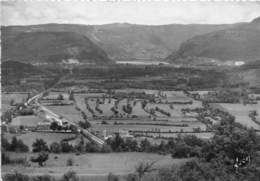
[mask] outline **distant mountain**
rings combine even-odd
[[[104,50],[108,54],[111,59],[118,60],[124,60],[147,59],[159,60],[163,59],[173,51],[178,49],[180,44],[193,36],[200,35],[214,31],[226,29],[236,26],[238,24],[230,25],[202,25],[198,24],[190,25],[178,25],[180,24],[155,26],[129,24],[125,23],[121,24],[115,23],[116,24],[98,25],[84,25],[62,24],[50,24],[27,26],[14,26],[2,27],[3,44],[7,45],[3,51],[4,55],[4,58],[9,58],[18,57],[23,54],[23,50],[33,49],[34,56],[25,58],[32,58],[36,57],[40,62],[38,58],[44,56],[41,52],[43,48],[47,48],[50,55],[55,54],[51,51],[57,50],[63,55],[68,53],[64,53],[64,49],[55,49],[56,46],[64,48],[68,48],[68,41],[65,41],[67,45],[64,45],[64,41],[59,39],[64,39],[64,34],[62,34],[57,38],[59,34],[49,33],[52,32],[71,32],[79,34],[77,35],[69,35],[77,37],[83,36],[87,37],[93,42]],[[14,42],[21,38],[20,33],[24,34],[21,36],[32,36],[35,38],[30,38],[30,42],[24,38],[18,42],[21,46],[26,42],[26,46],[17,52],[18,45],[14,45]],[[34,46],[35,42],[39,42],[41,45],[41,41],[46,42],[47,39],[53,39],[55,40],[55,46],[49,45],[53,43],[46,44],[46,46]],[[85,44],[89,44],[86,38],[85,40]],[[37,38],[36,36],[41,35],[41,39]],[[105,53],[101,53],[103,58]],[[44,36],[43,32],[47,33]],[[83,37],[78,38],[80,39],[84,39]]]
[[[15,61],[35,63],[44,62],[48,62],[57,63],[63,60],[73,59],[80,62],[89,63],[95,63],[102,64],[111,62],[106,53],[85,36],[83,35],[72,32],[31,32],[29,31],[12,34],[7,33],[7,31],[3,31],[2,38],[2,61],[11,60]]]
[[[172,53],[166,60],[173,62],[180,62],[190,60],[203,59],[201,58],[207,59],[213,62],[239,61],[247,62],[259,60],[260,56],[260,18],[258,18],[249,23],[245,23],[238,26],[223,30],[216,31],[202,35],[194,37],[182,43],[178,51]]]

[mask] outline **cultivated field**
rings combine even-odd
[[[144,109],[142,105],[143,99],[133,98],[130,97],[121,99],[109,98],[104,98],[102,93],[97,93],[75,94],[76,106],[85,112],[85,113],[90,120],[92,125],[91,130],[101,132],[105,130],[109,133],[113,133],[122,130],[156,131],[167,132],[191,132],[196,128],[200,128],[200,130],[205,130],[206,126],[202,123],[196,120],[197,113],[183,114],[182,109],[188,108],[193,109],[202,107],[201,102],[193,100],[180,91],[163,91],[139,89],[117,89],[117,93],[145,93],[148,95],[152,94],[159,97],[159,98],[163,103],[148,103]],[[166,112],[170,113],[170,117],[158,111],[153,114],[149,113],[151,109],[155,109],[157,107]],[[177,101],[192,101],[192,104],[184,104],[166,103],[166,101],[172,102]],[[67,109],[60,107],[54,109],[50,107],[53,111],[57,110],[56,113],[68,114],[70,111],[61,112],[62,109]],[[123,107],[128,105],[132,106],[132,110],[130,114],[125,112]],[[111,108],[116,107],[117,114],[115,114]],[[97,110],[97,105],[101,111]],[[86,101],[89,107],[87,109]],[[105,121],[105,125],[101,123]],[[71,113],[72,116],[75,113]]]
[[[66,119],[67,119],[72,122],[77,123],[80,121],[82,121],[82,117],[79,111],[76,110],[74,105],[66,105],[64,106],[46,106],[46,108],[47,108],[54,112],[54,113],[59,115]]]
[[[198,128],[198,126],[201,130],[205,130],[206,128],[207,127],[203,124],[199,122],[195,122],[193,123],[189,123],[187,127],[183,126],[169,126],[151,125],[138,125],[140,124],[132,125],[116,124],[111,125],[107,124],[92,124],[91,130],[100,131],[105,130],[108,132],[117,132],[120,130],[126,130],[145,131],[150,131],[159,130],[162,132],[180,132],[181,130],[184,132],[189,132],[193,131],[194,128]]]
[[[234,116],[235,116],[237,122],[242,123],[240,124],[244,125],[248,127],[251,127],[255,129],[260,129],[260,126],[253,121],[251,119],[248,115],[250,112],[251,111],[255,110],[259,113],[258,114],[260,113],[260,106],[258,101],[258,104],[250,104],[244,105],[239,103],[237,104],[222,103],[216,104],[212,104],[216,107],[225,111],[227,111],[233,115]],[[259,116],[257,117],[259,120]]]

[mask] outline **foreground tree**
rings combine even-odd
[[[199,152],[196,156],[197,158],[187,162],[178,168],[159,169],[159,181],[189,181],[193,180],[210,181],[214,180],[233,181],[251,181],[260,180],[260,157],[259,153],[260,147],[260,139],[254,130],[250,130],[235,122],[233,118],[228,119],[224,119],[217,125],[213,129],[215,133],[214,137],[210,140],[201,144],[199,140],[195,141],[194,138],[184,141],[190,145],[194,150],[194,142],[196,147],[200,146]]]
[[[148,162],[144,163],[146,162],[141,162],[136,166],[135,170],[138,176],[138,180],[141,181],[143,176],[147,173],[149,173],[153,171],[155,171],[154,165],[156,162],[154,161],[152,162]]]
[[[44,166],[44,162],[46,162],[47,161],[49,156],[48,155],[47,153],[43,152],[41,153],[39,153],[37,157],[31,157],[30,161],[31,159],[31,162],[35,162],[39,164],[39,166]]]
[[[36,141],[32,144],[33,150],[33,152],[35,152],[48,151],[49,150],[46,142],[42,139],[36,139]]]

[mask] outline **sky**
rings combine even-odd
[[[174,24],[226,24],[240,22],[248,22],[257,17],[260,17],[260,2],[204,2],[195,1],[185,2],[161,1],[159,2],[154,0],[138,2],[130,1],[122,1],[112,0],[104,2],[100,1],[90,2],[92,1],[74,0],[61,0],[57,1],[51,0],[5,0],[1,2],[1,25],[29,25],[34,24],[57,23],[82,24],[97,24],[120,23],[145,24],[151,25]]]

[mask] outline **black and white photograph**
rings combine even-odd
[[[183,0],[0,0],[1,46],[1,180],[6,181],[260,181],[260,1]]]

